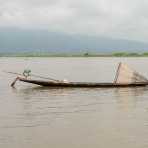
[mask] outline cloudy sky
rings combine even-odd
[[[115,38],[135,40],[147,42],[148,36],[148,0],[0,0],[0,29],[7,28],[31,29],[42,29],[52,31],[79,34],[86,35],[90,35],[110,37]]]

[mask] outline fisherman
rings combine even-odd
[[[23,77],[24,75],[27,80],[27,77],[31,76],[31,70],[29,69],[25,69],[23,73]]]

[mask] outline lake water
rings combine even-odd
[[[47,77],[52,77],[56,79],[67,79],[71,81],[105,82],[112,82],[114,78],[118,62],[124,62],[128,64],[136,70],[140,72],[148,78],[148,58],[0,58],[0,147],[3,148],[148,148],[148,87],[126,88],[110,88],[106,89],[96,88],[65,88],[44,88],[33,85],[20,82],[16,83],[16,88],[11,88],[10,85],[16,76],[4,73],[3,70],[18,72],[22,73],[23,70],[27,68],[31,69],[33,73]]]

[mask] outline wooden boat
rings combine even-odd
[[[146,78],[135,71],[132,70],[125,64],[120,63],[117,70],[114,82],[110,83],[103,83],[85,82],[72,82],[66,81],[54,80],[54,79],[46,81],[45,80],[29,79],[21,77],[17,77],[13,83],[12,82],[11,86],[14,86],[17,80],[24,82],[38,85],[42,86],[51,87],[91,87],[89,88],[94,87],[106,88],[113,87],[132,87],[143,86],[147,86],[148,84],[148,80]]]
[[[144,82],[128,83],[129,84],[125,83],[120,83],[122,84],[116,83],[101,83],[85,82],[57,82],[49,81],[35,80],[27,79],[19,77],[18,76],[18,80],[24,82],[30,83],[42,86],[55,87],[129,87],[144,86],[148,85],[148,82]]]

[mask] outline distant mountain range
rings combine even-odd
[[[34,52],[38,51],[45,52],[62,52],[60,53],[67,52],[74,52],[72,53],[79,52],[84,52],[82,51],[88,52],[92,52],[107,53],[119,51],[139,52],[148,51],[148,44],[136,41],[125,40],[117,39],[113,39],[104,37],[88,36],[61,33],[44,31],[42,30],[29,30],[9,29],[2,29],[4,30],[0,30],[0,52]]]

